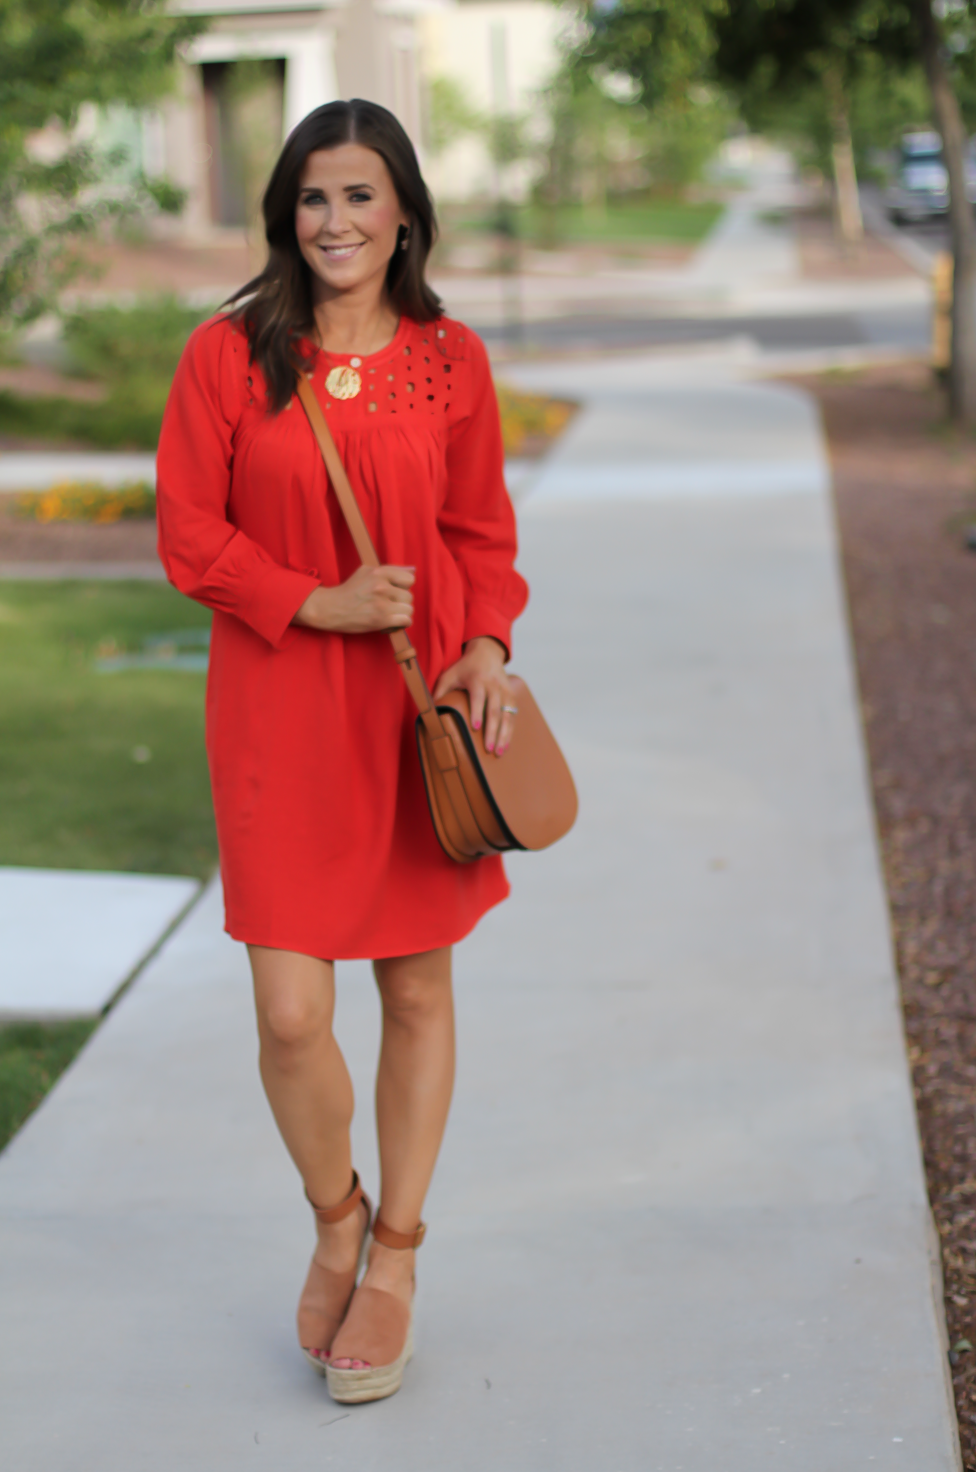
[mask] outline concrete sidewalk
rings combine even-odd
[[[200,888],[197,880],[153,875],[55,870],[0,865],[0,935],[4,936],[0,965],[0,1018],[56,1019],[60,1017],[97,1016],[181,916]]]
[[[66,451],[0,451],[0,492],[41,491],[65,481],[91,481],[115,488],[132,482],[146,482],[155,486],[155,454],[124,451],[110,451],[98,452],[73,449]]]
[[[244,954],[221,933],[218,894],[208,893],[0,1162],[4,1462],[17,1472],[226,1472],[331,1467],[369,1472],[814,1472],[871,1465],[906,1472],[953,1472],[959,1465],[929,1254],[929,1227],[816,418],[803,397],[757,386],[636,388],[616,407],[608,396],[585,411],[521,509],[522,561],[534,598],[517,636],[516,668],[529,678],[576,771],[583,805],[577,829],[555,850],[510,861],[515,894],[457,952],[460,1058],[457,1100],[427,1212],[432,1229],[419,1259],[418,1353],[399,1396],[373,1407],[336,1407],[295,1347],[292,1315],[313,1235],[306,1205],[260,1094]],[[358,1086],[357,1163],[372,1190],[376,1180],[369,1100],[378,1011],[365,964],[340,967],[340,1032]],[[669,419],[692,427],[695,464],[808,466],[751,490],[747,474],[689,487],[660,469],[680,457],[660,439]],[[625,500],[600,475],[607,460],[627,469]]]

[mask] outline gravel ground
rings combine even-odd
[[[951,1357],[965,1468],[976,1469],[976,555],[965,547],[965,526],[976,523],[976,440],[946,427],[943,397],[926,368],[914,365],[798,380],[821,404],[831,449],[844,566],[869,752],[930,1198],[941,1238]]]

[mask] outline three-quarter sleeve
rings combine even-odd
[[[504,481],[504,453],[498,406],[487,353],[479,338],[467,332],[467,360],[470,395],[465,415],[452,427],[447,449],[447,495],[438,517],[439,529],[461,572],[465,593],[464,643],[478,636],[492,636],[511,652],[511,624],[528,602],[528,586],[514,568],[517,546],[515,515]]]
[[[179,591],[213,609],[229,613],[244,621],[274,647],[281,647],[294,615],[318,584],[318,578],[280,565],[259,545],[233,525],[228,516],[234,434],[243,407],[241,354],[247,354],[247,342],[227,321],[218,319],[203,324],[191,336],[176,372],[164,415],[157,456],[158,552],[170,581]]]

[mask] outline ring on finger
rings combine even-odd
[[[517,706],[507,705],[502,705],[501,709],[502,711],[516,716],[519,712]]]

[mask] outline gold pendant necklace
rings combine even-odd
[[[338,400],[348,400],[354,398],[360,393],[362,386],[362,377],[353,366],[334,366],[329,372],[326,378],[326,388],[330,395]]]

